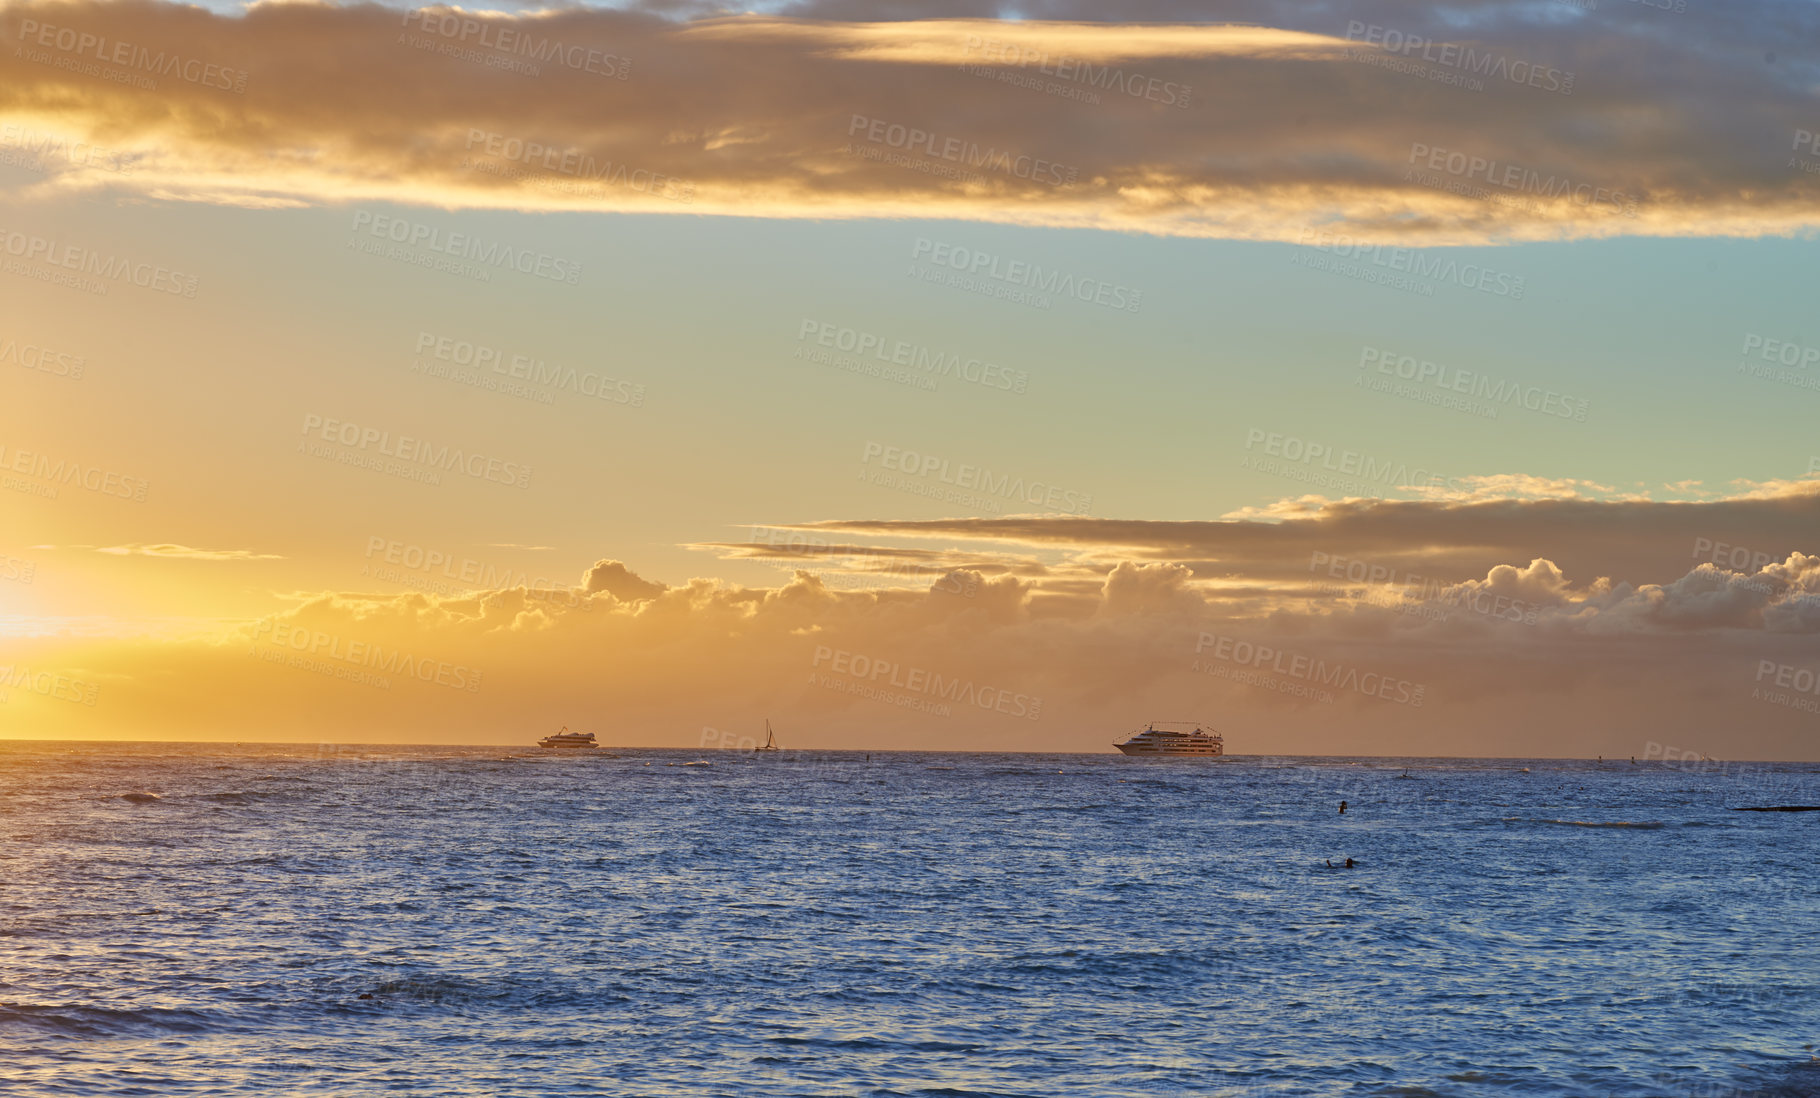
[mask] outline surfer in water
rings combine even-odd
[[[1339,814],[1344,815],[1348,806],[1348,801],[1342,800],[1339,806]]]
[[[1343,866],[1335,866],[1330,859],[1326,859],[1326,864],[1328,868],[1346,868],[1350,869],[1356,867],[1353,858],[1347,857],[1344,862]]]

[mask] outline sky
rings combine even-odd
[[[613,744],[694,748],[752,742],[769,717],[786,747],[1099,752],[1151,719],[1204,721],[1238,754],[1820,758],[1820,331],[1812,301],[1820,122],[1811,7],[1790,3],[1169,4],[802,3],[739,11],[697,5],[453,8],[18,1],[0,4],[0,738],[526,744],[566,724]]]

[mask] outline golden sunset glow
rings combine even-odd
[[[789,720],[798,746],[1095,751],[1136,713],[1231,714],[1257,752],[1622,755],[1644,724],[1749,757],[1812,757],[1820,471],[1808,429],[1820,353],[1802,296],[1819,148],[1796,60],[1627,69],[1612,60],[1637,27],[1556,11],[1438,34],[1380,15],[1097,22],[1057,9],[1045,17],[854,18],[811,8],[664,15],[604,8],[496,11],[272,3],[231,10],[142,1],[22,0],[0,18],[0,253],[1,729],[8,737],[498,743],[572,723],[624,744],[686,746],[769,713]]]

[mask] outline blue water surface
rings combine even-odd
[[[1723,1096],[1820,1095],[1820,813],[1738,812],[1745,805],[1820,804],[1820,766],[1390,759],[1129,759],[1122,756],[664,751],[0,742],[0,1090],[23,1095],[460,1095]]]

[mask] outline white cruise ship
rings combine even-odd
[[[1113,745],[1126,755],[1217,756],[1223,755],[1223,738],[1219,733],[1192,722],[1152,722],[1144,729]]]
[[[559,733],[545,737],[539,741],[539,745],[546,748],[590,748],[597,747],[593,733],[570,732],[565,726]]]

